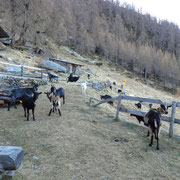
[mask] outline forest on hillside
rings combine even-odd
[[[29,42],[35,45],[42,45],[41,39],[38,37],[43,36],[53,39],[58,45],[65,45],[70,47],[81,53],[89,55],[96,55],[105,58],[119,68],[122,67],[127,69],[133,73],[141,75],[145,78],[153,78],[156,82],[161,82],[165,85],[170,82],[175,88],[179,80],[180,56],[180,30],[177,25],[164,20],[160,21],[148,14],[144,15],[140,12],[135,11],[135,9],[129,5],[121,5],[119,1],[109,0],[0,0],[0,25],[8,31],[13,40],[13,44],[16,43],[22,45]]]

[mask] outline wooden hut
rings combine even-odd
[[[66,68],[67,69],[67,73],[71,73],[79,75],[81,72],[82,67],[83,65],[71,62],[66,61],[66,60],[54,58],[49,58],[50,61],[57,63],[62,66]]]

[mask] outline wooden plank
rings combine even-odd
[[[133,109],[125,108],[120,107],[120,111],[123,112],[124,112],[137,115],[142,116],[143,116],[147,113],[145,112],[137,111]],[[170,119],[172,118],[165,116],[161,116],[161,120],[163,121],[170,122]],[[180,124],[180,119],[174,119],[174,123],[179,124]]]
[[[120,109],[119,111],[120,108],[121,102],[121,96],[119,96],[117,108],[115,119],[118,119]]]
[[[162,104],[163,102],[161,100],[153,99],[139,97],[127,96],[122,96],[122,99],[126,100],[137,101],[147,102],[151,103]]]
[[[176,105],[176,107],[180,107],[180,102],[177,102]]]
[[[17,67],[22,67],[22,65],[15,64],[2,61],[0,61],[0,65],[1,64],[9,65]],[[44,69],[35,67],[24,65],[24,68],[38,70],[46,70]]]
[[[172,104],[172,108],[171,117],[169,131],[169,137],[172,137],[174,128],[174,123],[176,108],[176,102],[173,102]]]
[[[133,109],[125,108],[121,107],[120,106],[119,111],[124,112],[131,114],[139,115],[140,116],[144,116],[146,112],[137,111]]]
[[[0,91],[0,98],[2,96],[6,96],[10,97],[11,95],[12,94],[2,93]]]
[[[4,100],[6,102],[11,102],[11,98],[7,97],[2,97],[1,95],[0,100]]]
[[[95,98],[91,97],[90,96],[89,105],[90,106],[92,102],[92,100],[96,100],[96,101],[100,102],[102,101]]]
[[[101,101],[97,104],[94,105],[95,107],[103,103],[107,103],[106,102],[118,100],[119,96],[117,97],[116,97],[108,99]]]

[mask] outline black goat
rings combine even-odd
[[[76,77],[72,75],[72,72],[69,77],[68,76],[66,80],[68,84],[68,82],[74,82],[79,81],[77,80],[81,77],[79,76]]]
[[[56,89],[54,85],[52,85],[50,91],[51,92],[56,96],[60,96],[58,97],[63,98],[63,104],[65,104],[65,92],[63,88]]]
[[[151,104],[149,104],[149,108],[151,109],[153,105]]]
[[[10,110],[10,106],[13,105],[15,105],[13,106],[17,109],[16,105],[15,104],[16,100],[22,100],[23,95],[25,95],[25,94],[29,96],[33,96],[33,93],[37,92],[38,90],[39,85],[37,84],[36,84],[31,88],[21,88],[13,89],[11,93],[11,103],[8,104],[8,111]]]
[[[89,75],[88,73],[87,78],[90,79],[90,74]]]
[[[50,81],[56,80],[57,82],[58,80],[58,76],[48,72],[48,77]]]
[[[141,109],[142,105],[141,102],[139,102],[134,105],[139,109]]]
[[[155,109],[151,109],[145,114],[144,118],[144,122],[146,126],[147,126],[149,130],[148,131],[148,137],[151,132],[151,140],[149,146],[152,146],[153,142],[153,133],[155,136],[156,141],[157,139],[157,144],[156,149],[159,150],[159,137],[161,122],[161,115],[164,114],[168,114],[168,108],[172,106],[172,105],[167,106],[166,102],[165,104],[161,104],[159,108]]]
[[[136,117],[139,122],[140,125],[141,121],[144,122],[144,117],[142,116],[137,115],[133,114],[130,114],[130,116],[132,116]]]
[[[27,121],[29,121],[29,111],[31,108],[33,116],[33,118],[34,122],[35,120],[34,112],[36,104],[36,100],[37,100],[39,96],[42,92],[38,93],[39,92],[35,92],[33,96],[31,97],[25,94],[23,96],[22,101],[22,105],[24,109],[24,114],[25,118],[27,116]],[[27,110],[27,114],[26,113]]]
[[[110,95],[100,95],[101,100],[103,100],[104,98],[104,100],[112,98]],[[109,101],[108,103],[113,106],[113,101]]]

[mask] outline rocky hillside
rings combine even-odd
[[[151,79],[164,87],[168,87],[169,83],[173,89],[176,89],[179,83],[180,31],[178,26],[170,22],[164,21],[159,21],[154,17],[147,14],[143,16],[140,12],[136,12],[130,5],[122,6],[122,4],[117,1],[103,0],[65,0],[51,0],[53,1],[45,0],[14,0],[0,1],[0,24],[9,34],[13,39],[13,45],[30,45],[43,49],[46,54],[56,56],[54,53],[54,48],[48,43],[49,39],[54,41],[59,45],[65,45],[72,48],[81,53],[84,53],[90,55],[96,55],[114,64],[119,68],[124,68],[132,72],[137,76],[141,76],[146,80]]]

